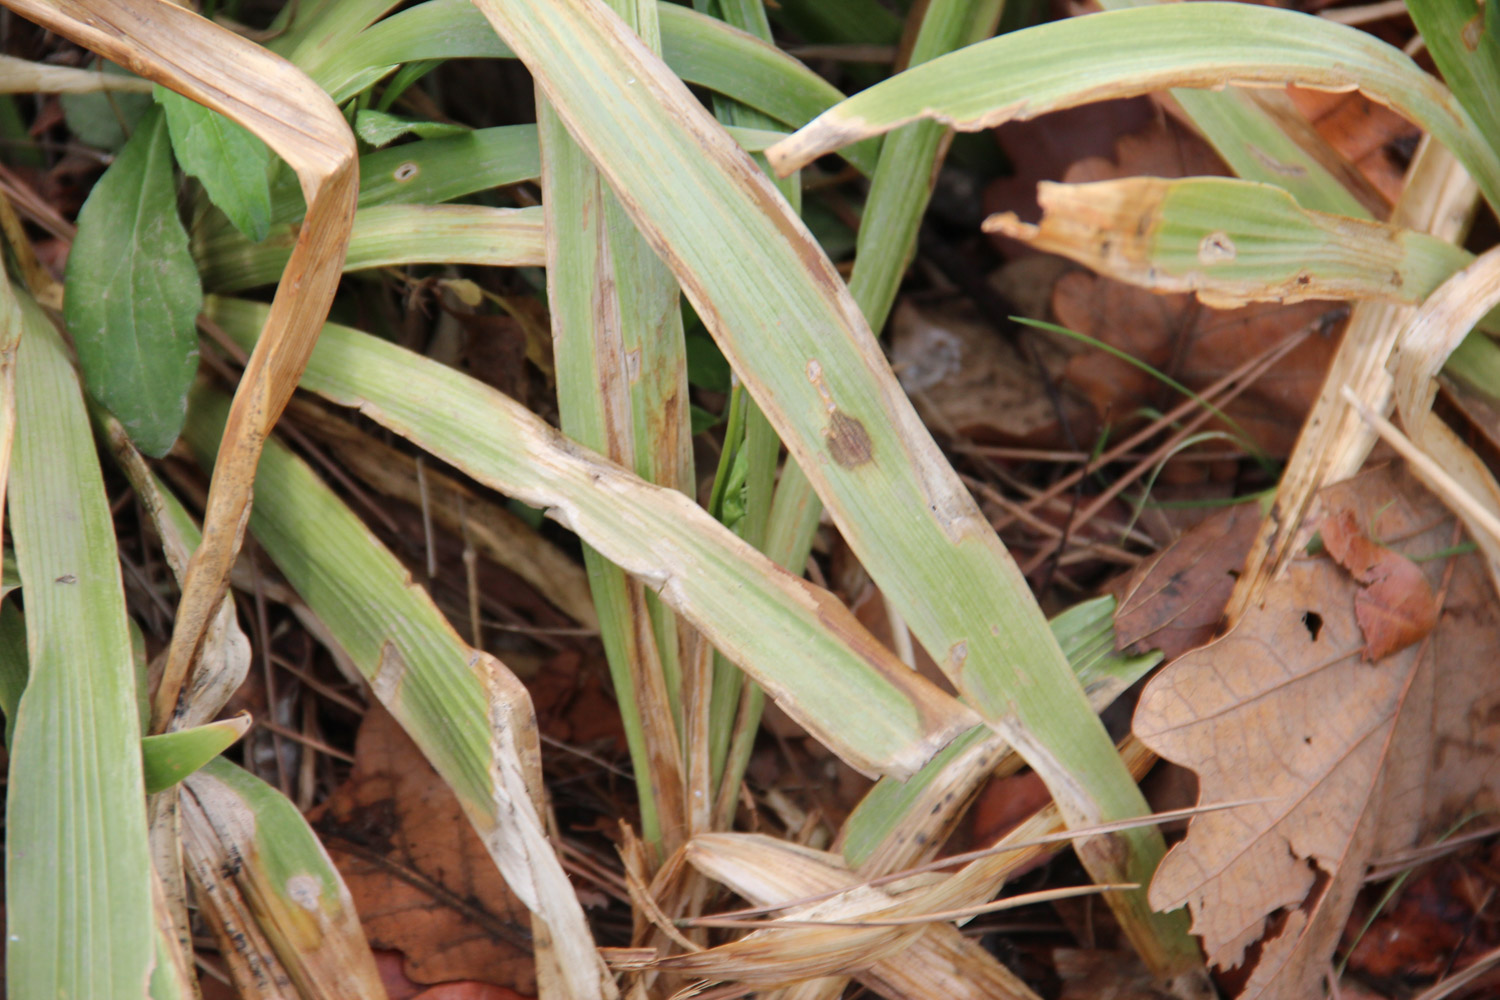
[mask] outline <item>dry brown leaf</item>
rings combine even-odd
[[[1137,653],[1159,648],[1168,662],[1210,640],[1217,631],[1245,554],[1260,524],[1260,509],[1256,503],[1243,503],[1224,508],[1198,524],[1138,568],[1119,589],[1115,625],[1117,648]]]
[[[1018,348],[985,322],[952,308],[920,309],[903,299],[893,311],[891,334],[891,360],[896,374],[928,424],[939,430],[984,443],[1010,443],[1057,446],[1065,441],[1056,408],[1046,393],[1042,377]],[[1085,409],[1075,399],[1065,398],[1064,407],[1071,424],[1077,424]],[[1053,367],[1060,366],[1066,355],[1056,347],[1042,340],[1038,346],[1052,357]]]
[[[1320,328],[1224,409],[1266,453],[1285,456],[1293,446],[1305,415],[1315,399],[1338,341],[1331,328],[1344,312],[1342,305],[1312,301],[1288,306],[1260,304],[1226,311],[1209,310],[1195,303],[1189,295],[1159,295],[1083,272],[1069,273],[1054,288],[1053,311],[1059,323],[1123,351],[1198,391],[1307,325]],[[1091,401],[1102,421],[1119,423],[1145,405],[1164,411],[1179,400],[1175,392],[1147,373],[1102,351],[1086,349],[1070,358],[1063,379]]]
[[[1370,185],[1389,203],[1395,203],[1401,192],[1407,167],[1421,133],[1419,129],[1394,111],[1369,99],[1357,91],[1340,93],[1288,87],[1287,93],[1291,101],[1309,120],[1326,142],[1355,166]]]
[[[1364,655],[1367,660],[1377,660],[1407,647],[1425,637],[1436,624],[1438,609],[1431,587],[1417,564],[1386,547],[1377,544],[1363,533],[1350,511],[1345,510],[1322,521],[1321,536],[1329,552],[1362,586],[1355,595],[1356,618],[1367,643]]]
[[[316,823],[354,899],[371,945],[403,952],[407,977],[427,985],[456,980],[480,980],[535,995],[536,979],[529,942],[531,921],[525,906],[512,893],[467,820],[455,795],[389,713],[377,705],[368,712],[357,736],[355,771],[314,814]]]
[[[1368,664],[1354,606],[1358,584],[1328,556],[1298,558],[1229,635],[1169,665],[1144,692],[1135,720],[1137,736],[1156,752],[1199,773],[1202,803],[1268,796],[1275,801],[1199,816],[1161,866],[1151,888],[1151,903],[1164,909],[1188,904],[1211,962],[1225,969],[1239,965],[1259,941],[1243,997],[1302,998],[1316,994],[1371,855],[1405,847],[1467,809],[1492,803],[1500,783],[1500,679],[1491,668],[1500,652],[1500,620],[1481,560],[1472,555],[1420,560],[1450,548],[1456,539],[1454,518],[1404,470],[1386,467],[1325,489],[1310,529],[1346,513],[1412,559],[1443,598],[1440,622],[1424,642]]]

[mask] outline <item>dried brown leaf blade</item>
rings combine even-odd
[[[264,336],[248,363],[225,432],[204,518],[204,539],[188,566],[166,668],[153,703],[153,732],[164,729],[175,711],[179,694],[224,591],[248,514],[255,467],[262,443],[293,392],[331,302],[342,267],[356,203],[358,180],[354,138],[338,109],[323,91],[285,59],[167,0],[12,0],[6,6],[51,30],[232,119],[265,141],[297,174],[308,210],[267,318]]]
[[[1426,641],[1369,664],[1355,610],[1356,582],[1328,557],[1298,559],[1230,634],[1172,663],[1148,686],[1136,714],[1136,734],[1156,752],[1199,773],[1202,803],[1270,795],[1275,801],[1200,816],[1163,863],[1150,889],[1153,906],[1189,905],[1211,962],[1225,968],[1241,964],[1250,945],[1262,943],[1245,997],[1304,997],[1316,988],[1357,892],[1368,856],[1408,845],[1427,828],[1497,787],[1488,767],[1472,767],[1479,752],[1492,752],[1500,732],[1477,714],[1500,693],[1472,664],[1493,662],[1500,626],[1480,560],[1470,556],[1421,562],[1423,574],[1446,597],[1441,620]],[[1325,490],[1319,500],[1330,519],[1348,513],[1415,558],[1449,549],[1455,528],[1439,502],[1403,472],[1386,468]],[[1439,750],[1457,745],[1471,765],[1467,773],[1448,766]]]

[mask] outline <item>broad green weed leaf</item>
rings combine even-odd
[[[262,140],[228,118],[166,88],[157,85],[154,91],[155,99],[165,112],[173,150],[183,170],[200,181],[212,202],[252,241],[259,242],[265,238],[269,230],[271,203],[269,179],[270,150]]]
[[[164,115],[155,109],[142,119],[136,133],[95,187],[79,214],[78,233],[67,264],[65,314],[88,390],[120,420],[139,449],[152,456],[164,455],[178,436],[186,411],[186,395],[198,366],[194,321],[202,303],[201,287],[177,211],[168,130]]]
[[[363,110],[356,113],[355,130],[360,139],[374,147],[382,147],[397,139],[407,135],[415,135],[421,138],[439,138],[468,133],[469,129],[461,125],[409,118],[376,110]]]
[[[59,98],[68,127],[82,143],[101,149],[118,150],[124,145],[142,117],[151,107],[151,100],[145,93],[101,92],[65,94]],[[127,76],[127,71],[112,62],[100,61],[94,64],[102,72]]]

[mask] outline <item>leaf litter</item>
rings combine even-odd
[[[1356,569],[1352,573],[1328,554],[1303,555],[1227,636],[1180,657],[1148,684],[1136,712],[1135,733],[1159,755],[1197,771],[1203,803],[1265,794],[1278,801],[1199,816],[1160,867],[1150,889],[1153,906],[1188,905],[1210,961],[1223,970],[1250,963],[1244,998],[1315,996],[1362,882],[1367,860],[1431,837],[1471,810],[1493,807],[1500,784],[1500,684],[1491,668],[1500,652],[1500,619],[1484,568],[1474,554],[1446,555],[1459,539],[1453,516],[1403,470],[1385,466],[1323,490],[1304,531],[1320,530]],[[1391,638],[1362,629],[1359,608],[1366,580],[1397,560],[1415,569],[1389,572],[1386,601],[1418,603],[1429,588],[1441,610],[1425,636],[1408,629]]]

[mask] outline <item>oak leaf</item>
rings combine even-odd
[[[1491,669],[1500,652],[1500,616],[1484,570],[1474,554],[1417,562],[1442,607],[1436,626],[1424,640],[1368,664],[1355,604],[1360,585],[1326,554],[1298,558],[1231,633],[1173,662],[1146,687],[1135,717],[1135,733],[1155,753],[1198,772],[1202,803],[1247,799],[1268,801],[1200,816],[1164,860],[1150,887],[1151,904],[1164,910],[1187,904],[1210,961],[1226,970],[1256,956],[1242,997],[1298,999],[1319,994],[1318,986],[1358,892],[1369,857],[1409,846],[1471,808],[1493,805],[1500,782],[1500,677]],[[1457,536],[1452,516],[1404,471],[1385,467],[1323,490],[1311,526],[1321,527],[1347,515],[1411,559],[1435,556],[1453,547]]]

